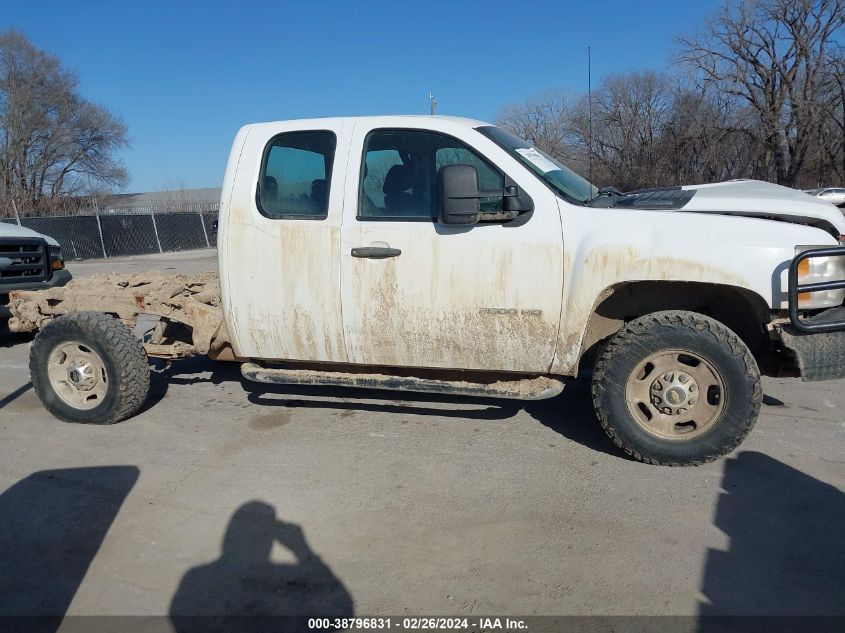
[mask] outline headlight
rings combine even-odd
[[[833,256],[831,257],[816,257],[802,260],[798,267],[798,283],[802,285],[821,282],[845,280],[845,256]],[[798,298],[798,307],[803,310],[841,306],[845,300],[845,289],[840,289],[808,293],[799,293]],[[795,250],[796,256],[808,250],[831,247],[827,246],[797,246]]]
[[[62,250],[60,246],[49,245],[49,254],[51,266],[51,270],[55,271],[60,270],[64,268],[64,260]]]

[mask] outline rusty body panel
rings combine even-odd
[[[784,232],[782,224],[766,220],[734,216],[712,216],[654,211],[626,211],[577,207],[560,201],[565,247],[564,299],[561,316],[561,326],[551,373],[563,375],[577,374],[580,357],[597,335],[606,336],[618,329],[612,323],[592,321],[601,331],[597,333],[587,332],[587,327],[598,304],[624,284],[641,281],[704,283],[743,291],[752,294],[773,311],[786,307],[786,270],[794,254],[795,240],[818,240],[820,231],[811,227],[792,225]],[[672,286],[667,284],[665,292],[672,293]]]
[[[538,239],[538,232],[491,226],[472,231],[443,231],[431,225],[413,226],[413,232],[399,223],[379,222],[357,227],[344,236],[344,248],[383,240],[402,250],[402,256],[385,260],[354,259],[344,263],[343,281],[345,329],[351,362],[366,364],[528,372],[547,372],[557,336],[562,280],[562,247],[557,216],[546,218],[534,217],[531,222],[546,224],[545,239]]]
[[[540,400],[557,396],[563,391],[564,385],[562,380],[545,376],[538,376],[484,383],[417,376],[399,376],[394,374],[330,371],[324,369],[270,368],[251,363],[245,363],[241,369],[243,376],[250,380],[267,383],[318,386],[337,386],[404,391],[526,400]]]
[[[424,127],[411,117],[359,121],[352,135],[343,216],[340,272],[344,330],[349,362],[369,365],[467,369],[503,372],[546,373],[551,363],[558,332],[563,285],[563,244],[560,219],[554,194],[490,140],[469,127],[438,119],[427,120]],[[358,215],[359,173],[363,172],[363,147],[367,134],[375,128],[414,129],[421,128],[458,138],[506,173],[533,200],[535,211],[526,222],[513,226],[495,223],[452,227],[434,222],[370,221]],[[401,256],[385,259],[362,259],[349,256],[353,248],[384,245],[401,250]]]
[[[343,333],[339,278],[340,230],[346,160],[348,151],[347,124],[339,120],[324,120],[318,128],[336,134],[337,147],[331,172],[327,218],[299,219],[263,216],[256,206],[256,192],[262,157],[269,141],[278,134],[303,129],[296,121],[254,125],[240,132],[233,148],[224,181],[219,220],[219,251],[221,286],[225,317],[235,357],[343,362],[347,359]]]
[[[74,280],[64,287],[38,291],[23,291],[12,293],[9,305],[12,316],[9,323],[10,330],[20,332],[35,331],[57,316],[76,311],[92,311],[114,314],[131,325],[140,313],[163,317],[166,322],[180,324],[188,328],[187,340],[177,340],[169,337],[165,327],[157,326],[148,342],[148,354],[156,357],[176,358],[196,353],[205,354],[228,343],[228,334],[223,320],[218,277],[216,273],[205,273],[197,275],[172,274],[152,272],[146,273],[100,275]]]

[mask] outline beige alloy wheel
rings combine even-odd
[[[703,357],[688,351],[680,350],[664,350],[649,356],[637,365],[628,378],[626,388],[627,405],[631,415],[640,427],[650,434],[666,440],[688,440],[706,433],[719,423],[723,413],[727,394],[724,380],[714,366]]]
[[[107,374],[103,360],[92,348],[78,341],[70,341],[58,344],[50,354],[47,366],[48,379],[55,393],[68,405],[79,410],[90,410],[101,404],[105,398],[109,387]]]

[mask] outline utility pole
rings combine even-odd
[[[436,113],[437,101],[434,97],[433,93],[430,91],[429,95],[430,105],[430,114],[433,115]]]

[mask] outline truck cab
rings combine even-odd
[[[33,383],[44,404],[61,419],[110,423],[133,414],[145,385],[129,390],[118,371],[107,389],[95,378],[109,375],[110,351],[98,350],[93,331],[125,338],[123,350],[134,349],[130,374],[140,376],[148,354],[171,359],[198,353],[240,362],[247,379],[287,384],[339,385],[527,399],[554,397],[570,377],[589,375],[597,419],[615,443],[633,457],[654,464],[693,465],[716,459],[737,447],[756,422],[762,399],[761,374],[794,375],[807,380],[845,378],[845,217],[831,205],[784,187],[751,180],[625,192],[595,186],[532,144],[485,122],[453,117],[389,116],[285,121],[246,125],[235,136],[223,184],[218,228],[219,290],[195,292],[197,284],[180,279],[183,290],[164,297],[125,283],[110,304],[100,288],[91,298],[52,293],[49,303],[24,296],[16,300],[17,328],[42,328],[33,346]],[[94,362],[89,355],[55,353],[74,335],[96,353],[99,370],[80,384],[71,368]],[[127,329],[142,312],[155,317],[145,325]],[[72,313],[94,308],[102,317]]]

